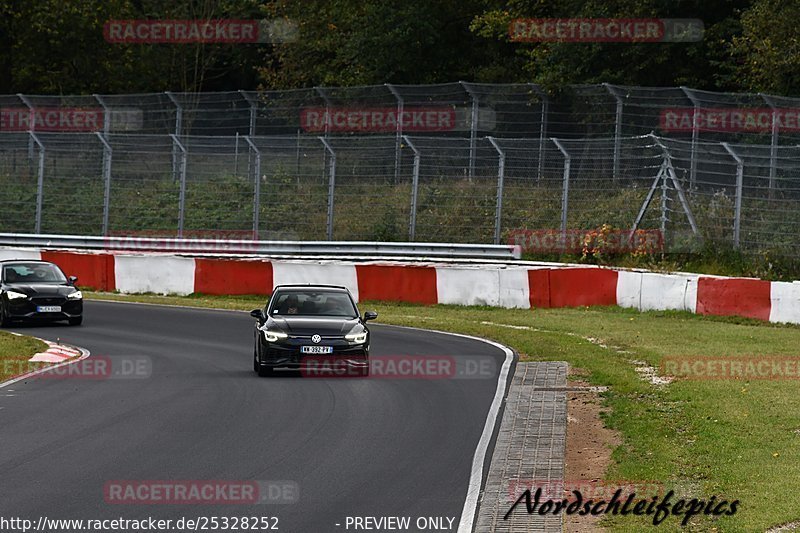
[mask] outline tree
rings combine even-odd
[[[744,12],[741,18],[742,34],[733,39],[730,49],[735,59],[734,68],[746,89],[757,92],[767,92],[785,95],[797,95],[800,90],[800,29],[797,25],[797,21],[800,17],[800,3],[792,0],[756,0],[751,8]]]
[[[538,83],[548,87],[558,87],[575,83],[609,83],[651,86],[689,85],[693,87],[711,89],[730,88],[734,81],[721,67],[727,60],[726,45],[738,29],[736,8],[749,5],[748,0],[691,0],[680,2],[664,2],[657,0],[510,0],[503,5],[485,11],[472,22],[472,29],[478,36],[509,42],[508,25],[514,18],[700,18],[705,24],[705,37],[700,43],[576,43],[572,42],[540,43],[513,43],[523,64],[522,76],[517,80]]]
[[[290,0],[278,0],[267,7],[266,12],[270,17],[286,17],[296,22],[299,29],[299,39],[294,42],[278,44],[267,56],[261,75],[265,88],[289,88],[322,85],[364,85],[390,82],[418,84],[480,79],[484,66],[492,64],[496,58],[491,52],[492,48],[469,31],[469,23],[482,9],[485,2],[480,0],[409,0],[397,3],[380,0],[312,0],[301,2]]]
[[[144,0],[85,0],[78,2],[67,2],[60,0],[40,0],[36,2],[21,0],[0,0],[0,31],[4,53],[0,62],[0,93],[47,93],[51,94],[141,92],[170,90],[189,91],[231,88],[255,88],[255,67],[258,63],[260,45],[206,44],[118,44],[106,42],[103,35],[104,22],[113,19],[181,19],[248,18],[259,12],[258,0],[203,0],[199,2]]]

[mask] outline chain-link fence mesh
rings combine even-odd
[[[342,88],[313,88],[288,91],[61,96],[0,95],[0,198],[6,208],[0,212],[0,231],[21,232],[277,239],[394,240],[469,242],[505,242],[514,230],[588,230],[604,224],[619,227],[663,230],[669,250],[690,249],[705,241],[737,246],[748,251],[772,250],[791,254],[795,230],[800,224],[800,146],[800,99],[754,94],[714,93],[681,87],[650,88],[597,85],[574,86],[552,93],[532,84],[494,85],[463,82],[421,86],[386,85]]]

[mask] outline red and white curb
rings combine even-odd
[[[29,361],[34,362],[59,363],[81,356],[81,351],[78,349],[45,340],[42,340],[49,346],[46,351],[34,354]]]
[[[523,262],[512,264],[479,264],[405,263],[401,261],[291,260],[251,257],[245,258],[146,253],[97,253],[29,248],[0,248],[0,258],[40,259],[57,263],[67,274],[78,276],[81,285],[100,291],[130,293],[237,295],[269,295],[277,285],[300,283],[346,285],[356,300],[397,301],[427,305],[434,304],[478,305],[525,309],[616,305],[643,310],[681,310],[704,315],[740,316],[773,322],[800,323],[800,281],[781,282],[747,278],[732,278],[686,273],[666,273],[551,263]]]
[[[43,339],[37,338],[49,346],[46,351],[35,354],[28,362],[48,362],[53,364],[13,377],[5,382],[0,382],[0,389],[19,382],[32,378],[36,376],[60,367],[72,364],[90,357],[90,351],[80,347],[76,347],[59,344]],[[14,336],[24,336],[18,333],[10,332]]]

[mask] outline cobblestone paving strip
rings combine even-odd
[[[563,483],[567,416],[566,393],[567,362],[530,362],[518,364],[510,388],[485,487],[480,500],[475,532],[491,532],[513,533],[522,532],[559,532],[563,531],[561,515],[528,514],[524,502],[517,506],[508,520],[503,520],[505,515],[524,488],[517,489],[517,485],[527,487],[533,479],[540,483]]]

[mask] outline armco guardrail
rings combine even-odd
[[[317,257],[324,256],[338,257],[342,256],[372,258],[376,256],[411,258],[460,258],[506,260],[520,259],[521,255],[520,247],[513,245],[496,245],[429,243],[376,242],[321,241],[268,241],[246,240],[190,239],[135,237],[117,237],[0,233],[0,246],[20,246],[40,248],[109,251],[128,251],[240,255]]]

